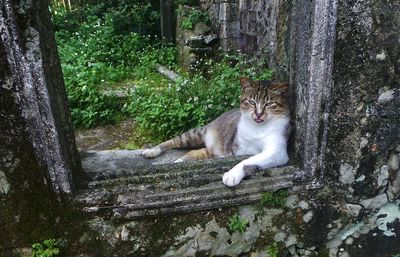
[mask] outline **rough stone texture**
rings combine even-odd
[[[238,49],[239,45],[239,34],[240,30],[239,15],[239,0],[200,0],[200,2],[202,9],[208,11],[213,21],[214,28],[218,35],[220,47],[225,51]]]
[[[70,194],[73,189],[71,175],[73,171],[79,172],[80,164],[75,145],[72,128],[66,103],[66,96],[49,14],[47,1],[17,1],[1,0],[0,7],[0,146],[0,249],[18,246],[29,246],[33,241],[57,235],[56,226],[61,226],[62,221],[58,199],[66,194]]]
[[[141,150],[135,151],[113,151],[87,152],[82,155],[82,164],[89,180],[88,184],[81,189],[75,199],[84,206],[85,212],[100,213],[114,219],[131,219],[131,218],[169,213],[211,209],[260,201],[262,192],[290,187],[293,185],[292,179],[294,168],[290,166],[263,171],[255,172],[250,179],[243,182],[240,186],[233,188],[228,188],[221,183],[222,175],[243,158],[226,158],[214,160],[172,164],[172,161],[180,157],[185,152],[179,151],[173,151],[153,160],[144,159],[140,156]]]
[[[235,188],[225,188],[220,181],[222,174],[236,163],[238,159],[218,159],[210,161],[178,164],[159,164],[177,157],[176,151],[155,160],[144,160],[139,156],[140,152],[91,152],[82,154],[83,165],[88,179],[79,186],[72,209],[66,201],[62,210],[52,192],[60,180],[48,180],[54,188],[42,181],[53,171],[42,168],[37,160],[43,153],[38,154],[33,135],[42,131],[32,129],[31,121],[21,114],[25,107],[24,92],[17,94],[12,74],[21,75],[25,70],[10,68],[9,53],[11,37],[5,37],[12,25],[5,26],[8,2],[1,9],[0,79],[1,77],[0,112],[2,119],[0,141],[2,145],[0,168],[0,254],[14,248],[21,248],[17,256],[22,254],[30,243],[52,237],[67,238],[66,256],[199,256],[220,255],[265,256],[268,250],[277,249],[280,256],[397,256],[400,252],[400,222],[399,119],[400,99],[399,80],[400,68],[399,31],[400,3],[393,1],[360,0],[300,1],[234,1],[216,0],[203,2],[210,12],[222,17],[228,22],[235,22],[234,9],[242,7],[244,24],[260,24],[263,29],[254,33],[254,27],[246,27],[243,35],[253,35],[251,49],[257,52],[257,44],[272,40],[276,54],[266,56],[281,69],[279,74],[290,79],[294,106],[293,117],[296,127],[293,142],[294,162],[304,171],[296,173],[296,183],[291,180],[294,167],[272,169],[272,173],[284,173],[270,176],[268,171],[261,171]],[[286,202],[278,206],[264,202],[271,196],[261,192],[290,187]],[[228,231],[229,220],[236,213],[248,222],[243,233]],[[271,6],[271,12],[260,13],[267,21],[249,16],[253,11]],[[47,111],[34,122],[48,121]],[[196,36],[189,44],[196,50],[199,43]],[[225,207],[250,202],[254,204],[244,207]],[[15,61],[26,61],[21,53]],[[30,65],[21,65],[29,71]],[[36,34],[29,30],[28,35]]]
[[[280,5],[280,1],[260,0],[241,0],[239,9],[240,15],[239,22],[240,20],[240,48],[243,52],[253,54],[260,58],[266,58],[266,60],[274,61],[276,53],[277,33],[278,14]]]
[[[290,50],[289,43],[290,37],[289,33],[291,16],[292,1],[285,1],[279,0],[275,1],[269,0],[201,0],[201,5],[203,9],[208,11],[213,21],[214,29],[218,31],[220,46],[224,51],[239,50],[250,55],[254,56],[258,59],[267,62],[269,67],[275,70],[277,78],[282,81],[288,81],[289,56]]]
[[[239,255],[250,251],[252,247],[256,242],[261,234],[265,234],[272,231],[276,232],[280,230],[273,225],[273,219],[282,214],[284,210],[278,209],[265,209],[261,211],[258,210],[252,206],[239,207],[238,213],[238,217],[248,222],[248,224],[245,232],[235,231],[230,231],[225,226],[221,226],[216,220],[212,220],[203,227],[199,226],[188,228],[185,234],[177,236],[175,239],[177,247],[172,246],[163,256],[165,257],[192,256],[196,256],[196,253],[201,252],[214,256],[239,256]]]
[[[400,23],[398,18],[400,14],[400,4],[396,2],[388,2],[368,1],[368,5],[356,0],[354,3],[340,2],[340,13],[338,22],[337,43],[335,55],[334,88],[333,92],[334,100],[330,122],[331,126],[328,146],[330,150],[334,146],[337,151],[331,151],[329,160],[339,160],[355,169],[356,176],[365,176],[364,180],[352,185],[357,199],[376,195],[380,189],[379,182],[384,174],[386,165],[393,167],[392,161],[389,157],[396,154],[396,147],[400,144],[399,115],[400,100],[399,87],[400,47],[398,43],[398,37],[400,30]],[[396,180],[398,172],[391,167],[389,178],[391,184]],[[329,162],[330,168],[335,171],[340,162]]]
[[[199,7],[192,7],[184,5],[179,7],[182,12],[178,15],[177,19],[176,40],[177,45],[180,64],[187,70],[190,70],[199,65],[199,64],[203,59],[212,57],[214,53],[216,44],[218,42],[218,38],[211,28],[205,24],[200,22],[194,25],[192,29],[182,29],[181,26],[182,20],[186,18],[190,15],[190,12]]]
[[[290,83],[293,85],[295,108],[294,114],[296,122],[295,129],[295,140],[294,147],[295,154],[305,171],[307,177],[323,176],[324,167],[325,161],[324,157],[326,149],[327,118],[329,114],[330,92],[332,85],[332,81],[331,77],[332,73],[334,45],[335,41],[335,32],[337,9],[337,1],[294,1],[292,9],[292,16],[291,45],[292,51],[290,63]],[[316,173],[321,171],[321,175]]]
[[[72,170],[78,174],[80,167],[79,157],[76,150],[72,127],[68,110],[64,84],[53,33],[51,29],[50,15],[45,1],[38,2],[22,1],[18,3],[3,0],[0,18],[1,40],[3,56],[2,75],[2,91],[11,94],[18,105],[20,117],[24,120],[26,131],[40,165],[48,170],[48,175],[52,182],[53,190],[58,193],[72,193]]]

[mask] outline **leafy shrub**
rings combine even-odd
[[[202,23],[209,24],[211,21],[209,16],[207,12],[197,9],[193,8],[190,12],[188,16],[183,18],[181,22],[180,27],[184,30],[188,30],[193,29],[196,24],[201,22]]]
[[[90,127],[100,123],[115,123],[121,115],[121,105],[114,96],[106,95],[102,92],[106,89],[106,82],[116,82],[142,75],[150,70],[156,61],[167,66],[174,62],[175,48],[163,43],[157,36],[144,35],[145,31],[156,32],[152,29],[158,21],[158,13],[148,4],[139,4],[135,1],[129,4],[120,6],[110,6],[108,2],[102,4],[87,6],[72,12],[67,12],[61,8],[52,9],[54,23],[57,30],[56,37],[59,47],[59,52],[73,121],[75,126]]]
[[[286,199],[288,195],[288,192],[285,190],[277,190],[279,191],[271,192],[263,192],[261,198],[261,204],[265,206],[276,207],[283,207],[285,204]]]
[[[172,2],[176,5],[180,5],[178,4],[185,5],[193,6],[195,5],[199,5],[199,0],[174,0],[174,2]]]
[[[42,243],[36,243],[32,245],[32,252],[31,257],[49,257],[58,256],[60,253],[60,246],[62,245],[62,241],[60,240],[53,239],[49,239],[47,240],[46,240]]]
[[[217,61],[209,61],[202,66],[204,73],[200,71],[193,75],[186,77],[174,84],[170,84],[163,86],[152,87],[145,81],[138,83],[135,90],[132,95],[130,104],[126,110],[130,112],[141,128],[151,133],[157,141],[165,140],[183,132],[191,128],[201,126],[214,119],[224,112],[239,106],[240,87],[239,82],[240,77],[247,76],[256,79],[262,79],[271,78],[272,74],[270,70],[263,70],[263,73],[257,73],[255,67],[249,67],[249,63],[244,61],[245,57],[239,57],[229,56]]]
[[[82,23],[89,22],[94,18],[99,19],[106,19],[107,16],[112,19],[115,30],[118,34],[123,35],[131,32],[135,32],[144,35],[155,35],[160,33],[160,19],[159,8],[148,3],[144,3],[140,1],[124,0],[104,1],[100,3],[90,4],[85,4],[82,6],[69,11],[65,10],[62,6],[57,5],[57,2],[54,2],[50,9],[52,14],[52,18],[56,31],[61,32],[66,36],[67,36],[79,30]]]
[[[244,233],[247,227],[248,223],[248,221],[239,217],[237,213],[236,213],[229,219],[228,228],[231,232],[238,231],[242,233]]]
[[[207,62],[202,65],[200,70],[193,75],[187,75],[176,84],[169,84],[158,75],[154,75],[154,65],[158,63],[176,70],[176,48],[153,35],[144,35],[145,32],[154,33],[153,29],[159,20],[154,7],[134,1],[124,0],[114,0],[95,5],[86,5],[81,9],[71,12],[60,9],[52,8],[53,18],[57,30],[56,35],[72,117],[75,126],[90,127],[100,123],[114,123],[123,115],[128,113],[134,117],[140,129],[158,141],[171,137],[191,128],[203,125],[228,110],[238,106],[239,96],[239,78],[244,75],[256,79],[270,79],[272,72],[261,68],[263,64],[258,65],[244,61],[247,57],[227,56],[220,60]],[[110,82],[119,82],[127,79],[134,80],[136,86],[129,103],[123,108],[114,96],[103,94]],[[189,17],[189,23],[195,24],[200,21],[207,21],[208,15],[198,10],[194,10]],[[115,3],[125,3],[120,6]]]

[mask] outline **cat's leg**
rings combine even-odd
[[[277,144],[269,145],[265,150],[260,153],[249,158],[244,160],[235,166],[230,170],[223,175],[223,183],[228,186],[235,186],[239,184],[244,177],[250,175],[251,171],[256,167],[263,169],[280,166],[286,164],[288,160],[288,157],[286,147],[286,142],[284,141]]]
[[[199,148],[204,146],[204,142],[203,137],[207,129],[205,126],[200,128],[192,129],[176,137],[166,141],[152,148],[144,150],[142,154],[143,158],[154,158],[169,150],[179,148]]]
[[[211,150],[207,148],[201,148],[203,149],[194,150],[190,151],[183,156],[176,160],[175,162],[182,162],[192,160],[198,160],[209,159],[213,157],[214,156]]]
[[[164,152],[171,149],[177,148],[179,147],[179,143],[177,140],[171,139],[149,149],[144,150],[142,154],[141,155],[145,158],[154,158],[160,155]]]

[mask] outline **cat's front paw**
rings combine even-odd
[[[229,171],[223,174],[223,183],[228,186],[230,187],[238,185],[245,176],[245,173],[242,166],[239,166],[237,165]]]
[[[161,149],[158,147],[152,147],[154,148],[147,149],[142,152],[141,156],[143,156],[145,158],[154,158],[158,156],[162,153]]]

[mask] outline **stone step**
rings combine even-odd
[[[107,212],[111,217],[129,219],[145,216],[169,213],[196,211],[257,202],[261,199],[262,192],[273,191],[283,188],[292,187],[293,174],[297,168],[289,166],[254,172],[251,178],[244,180],[239,186],[231,188],[225,186],[222,182],[222,175],[237,163],[244,158],[231,157],[181,163],[172,163],[172,161],[184,154],[184,151],[172,151],[158,158],[150,160],[140,157],[141,150],[131,151],[123,150],[121,151],[94,151],[81,153],[83,168],[88,177],[88,181],[82,185],[78,193],[75,197],[75,201],[80,204],[85,211],[94,213],[101,212]]]

